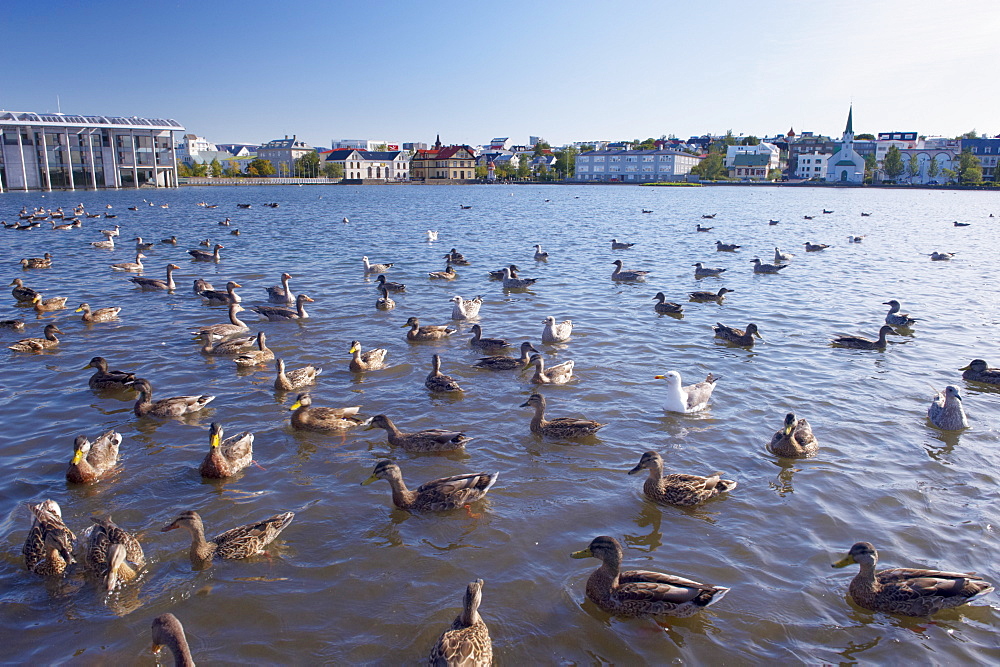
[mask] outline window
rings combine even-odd
[[[991,147],[989,146],[985,146],[984,149],[984,153],[988,154],[991,153]]]
[[[621,167],[617,166],[613,166],[609,168],[609,171],[614,172],[619,172],[621,171]]]
[[[626,156],[625,161],[628,162],[635,162],[637,161],[637,157],[635,156]]]
[[[621,160],[622,159],[618,156],[612,156],[610,159],[611,162],[620,162]]]
[[[654,156],[643,156],[643,162],[653,162],[654,160]]]
[[[626,167],[626,171],[633,172],[637,171],[639,167],[630,165]]]
[[[666,162],[670,160],[672,156],[666,155],[663,155],[659,156],[659,161],[662,162]]]
[[[581,165],[578,167],[578,171],[584,172],[589,171],[589,166],[587,165]]]
[[[593,171],[598,172],[602,172],[606,169],[605,168],[602,164],[598,166],[594,166]]]
[[[605,156],[596,156],[593,158],[594,162],[604,162],[605,160]]]
[[[651,172],[653,171],[653,167],[651,166],[643,166],[642,169],[643,172]]]

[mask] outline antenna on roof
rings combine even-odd
[[[61,115],[61,104],[59,95],[57,93],[57,113],[60,113]]]

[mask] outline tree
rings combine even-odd
[[[977,130],[973,129],[961,135],[958,139],[974,139],[978,138]]]
[[[499,163],[501,164],[495,164],[495,172],[498,179],[506,180],[511,178],[516,174],[516,170],[509,162]]]
[[[635,139],[633,143],[633,149],[640,150],[650,150],[655,149],[656,145],[656,140],[651,137],[644,140]]]
[[[388,151],[388,147],[387,144],[383,143],[382,144],[378,144],[374,146],[373,150],[379,152],[383,152]]]
[[[722,153],[717,151],[713,151],[704,159],[699,164],[692,167],[691,172],[703,179],[710,180],[716,180],[724,176],[725,170],[724,158]]]
[[[208,165],[204,163],[193,163],[191,166],[191,175],[195,177],[203,177],[207,176],[208,170]]]
[[[251,169],[253,170],[253,175],[262,176],[262,177],[275,176],[276,171],[270,160],[260,158],[256,158],[250,162],[248,169],[248,175]]]
[[[749,135],[742,140],[739,144],[746,146],[755,146],[761,143],[759,138],[753,135]]]
[[[981,185],[983,181],[982,176],[982,169],[980,160],[968,150],[964,150],[960,155],[959,159],[958,180],[961,185]]]
[[[178,177],[184,178],[188,178],[192,176],[192,172],[189,166],[181,161],[177,167]]]
[[[317,152],[312,151],[295,160],[294,163],[294,175],[298,177],[317,177],[319,173],[320,159]]]
[[[875,141],[876,137],[872,134],[868,133],[863,133],[855,136],[855,140],[860,141]]]
[[[726,146],[738,145],[738,140],[733,134],[732,130],[730,128],[726,133],[721,142]]]
[[[322,166],[322,172],[326,178],[342,178],[344,174],[344,170],[341,164],[332,162],[328,162]]]
[[[531,174],[530,161],[527,155],[522,155],[519,161],[518,166],[516,170],[516,175],[520,178],[528,178]]]
[[[936,155],[931,157],[931,159],[928,165],[928,169],[927,173],[929,178],[932,179],[936,178],[940,172],[940,167]]]
[[[571,145],[568,149],[555,152],[556,160],[555,169],[561,178],[566,179],[573,178],[575,174],[575,158],[579,155],[579,151]]]
[[[478,179],[485,179],[488,174],[488,167],[485,165],[477,165],[475,168],[475,177]]]
[[[224,171],[224,175],[227,177],[238,177],[242,175],[239,163],[235,160],[227,160],[228,167]]]
[[[942,174],[945,178],[948,183],[952,182],[956,180],[958,172],[954,170],[946,168],[942,168]]]
[[[221,177],[223,174],[223,168],[221,164],[217,158],[213,158],[213,159],[209,166],[209,172],[212,177]]]
[[[865,163],[865,174],[864,178],[866,183],[872,183],[878,167],[877,161],[874,155],[870,154],[864,157]]]
[[[916,153],[910,155],[907,166],[907,174],[909,182],[911,183],[920,176],[921,168],[920,162]]]
[[[550,150],[551,146],[547,142],[539,141],[534,147],[533,156],[537,157],[543,155],[545,150]]]
[[[893,144],[888,150],[885,158],[883,162],[883,169],[887,177],[892,180],[895,180],[904,173],[905,169],[899,148]]]
[[[769,180],[776,181],[781,179],[783,175],[781,169],[773,168],[768,171],[767,178]]]

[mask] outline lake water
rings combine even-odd
[[[37,355],[3,352],[0,508],[0,621],[5,663],[150,663],[149,620],[169,610],[182,620],[196,660],[206,663],[402,663],[420,661],[459,611],[466,583],[485,579],[481,613],[491,630],[497,664],[694,663],[984,663],[998,660],[998,595],[925,621],[863,611],[845,597],[856,568],[830,568],[856,540],[874,542],[884,567],[919,566],[976,571],[998,583],[999,392],[962,382],[960,368],[978,356],[1000,366],[996,274],[1000,195],[994,192],[724,187],[387,186],[231,188],[0,195],[0,217],[12,221],[22,205],[114,211],[117,220],[85,220],[83,230],[0,232],[7,281],[19,276],[47,296],[68,296],[70,308],[37,319],[6,295],[1,319],[24,316],[27,332],[0,331],[4,346],[54,320],[66,334],[56,351]],[[285,270],[294,290],[314,297],[307,322],[251,324],[292,369],[309,362],[325,369],[312,393],[316,406],[360,405],[363,417],[385,412],[404,430],[459,428],[475,438],[465,452],[445,455],[409,454],[388,446],[383,430],[353,430],[341,436],[291,431],[287,407],[295,397],[274,394],[272,368],[239,373],[229,359],[202,357],[187,330],[226,320],[226,308],[208,305],[190,292],[193,278],[240,282],[245,305],[259,303]],[[443,343],[409,344],[401,327],[410,315],[429,325],[449,323],[454,294],[485,299],[480,318],[486,336],[539,342],[545,316],[574,320],[574,335],[565,345],[539,347],[551,363],[574,359],[576,378],[568,385],[543,387],[551,416],[583,415],[609,424],[596,437],[577,443],[543,441],[528,432],[531,410],[518,407],[535,388],[525,375],[475,370],[467,323]],[[29,526],[25,503],[54,498],[77,533],[99,514],[140,533],[149,563],[140,581],[107,598],[78,575],[49,583],[24,571],[20,550]],[[625,567],[665,571],[733,589],[718,605],[663,629],[648,620],[613,620],[585,599],[583,583],[600,562],[568,557],[602,534],[622,541]],[[379,457],[395,459],[411,488],[436,477],[475,471],[500,471],[499,483],[470,511],[415,516],[393,508],[386,482],[361,487]],[[209,571],[192,572],[184,531],[158,532],[186,508],[200,511],[209,535],[286,510],[297,516],[264,558],[217,562]],[[95,354],[151,380],[157,397],[205,393],[218,396],[206,411],[186,420],[135,419],[131,402],[92,393],[84,366]],[[692,509],[657,506],[642,497],[642,478],[625,474],[650,449],[661,452],[669,472],[725,473],[740,484],[729,496]],[[202,481],[197,472],[212,421],[255,433],[255,465],[230,481]],[[120,473],[90,486],[67,485],[64,477],[76,434],[95,436],[111,427],[124,435]],[[146,275],[161,277],[167,262],[180,264],[176,294],[140,292],[109,264],[133,259],[132,237],[154,240],[177,234],[181,244],[148,251]],[[663,413],[665,383],[652,378],[673,369],[693,383],[711,372],[721,377],[708,410],[692,416]],[[764,447],[788,410],[809,419],[822,447],[817,458],[792,462],[771,456]],[[828,341],[839,332],[875,337],[892,297],[920,322],[881,352],[833,349]],[[931,388],[961,387],[972,427],[961,435],[941,433],[925,420]],[[361,256],[395,264],[387,277],[408,284],[392,312],[375,311],[376,291],[362,270]],[[351,340],[389,349],[390,369],[359,375],[348,372]],[[466,391],[459,398],[430,396],[422,384],[434,352]],[[765,339],[749,351],[713,340],[716,321],[741,328],[754,321]],[[538,282],[531,291],[507,293],[486,272],[513,262]],[[120,322],[86,326],[71,309],[81,302],[123,308]],[[452,284],[427,279],[453,246],[472,261]],[[752,274],[751,258],[771,259],[776,245],[797,255],[779,276]],[[219,264],[191,262],[186,250],[207,237],[225,244]],[[618,285],[609,279],[615,258],[652,273],[644,283]],[[654,314],[652,296],[658,291],[685,305],[682,319]],[[687,291],[733,288],[723,305],[687,303]],[[120,248],[111,252],[88,247],[113,222],[122,225]],[[22,271],[15,260],[49,251],[52,269]],[[721,278],[693,279],[694,261],[728,268]],[[744,246],[738,253],[716,253],[715,239]],[[532,261],[535,242],[551,253],[547,264]],[[950,263],[929,261],[933,250],[958,253]],[[611,237],[637,244],[630,251],[610,251]],[[805,254],[804,241],[832,244],[825,252]],[[241,236],[215,223],[228,215]],[[848,234],[867,235],[862,244],[847,244]]]

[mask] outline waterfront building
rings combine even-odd
[[[826,181],[833,182],[860,184],[864,182],[865,172],[865,160],[854,148],[853,113],[853,108],[850,108],[844,133],[839,148],[827,162]]]
[[[811,153],[796,153],[797,158],[796,167],[792,173],[795,178],[804,179],[824,179],[826,176],[828,161],[832,155],[832,151],[828,153],[822,153],[817,150]]]
[[[269,160],[274,168],[277,176],[290,176],[293,172],[295,160],[316,150],[306,142],[298,141],[295,134],[290,138],[286,135],[284,139],[275,139],[260,146],[257,151],[257,158]]]
[[[967,150],[974,155],[980,160],[983,174],[983,181],[993,181],[997,173],[998,159],[1000,155],[1000,137],[990,138],[983,137],[974,139],[961,139],[959,152]]]
[[[427,150],[416,150],[410,161],[410,180],[418,180],[426,182],[460,182],[475,179],[475,153],[469,145],[462,145],[442,146],[439,135],[433,149]]]
[[[668,149],[630,150],[617,150],[609,148],[604,150],[587,151],[577,156],[575,162],[575,180],[582,182],[654,182],[682,180],[703,158],[685,152]]]
[[[811,132],[803,132],[788,143],[786,175],[791,178],[826,178],[826,169],[819,172],[815,171],[815,156],[825,156],[823,162],[824,168],[827,161],[838,149],[838,145],[831,138],[821,135],[816,135]],[[806,166],[804,159],[809,159],[809,170],[799,169]]]
[[[875,145],[875,156],[877,161],[881,163],[884,159],[890,147],[894,146],[901,150],[919,148],[918,132],[895,132],[884,132],[878,133]]]
[[[400,150],[400,144],[396,142],[391,143],[384,140],[356,139],[344,139],[340,140],[332,140],[331,147],[333,150],[344,149],[355,149],[361,151],[396,151]]]
[[[340,164],[343,169],[343,179],[350,180],[404,181],[409,179],[409,155],[404,151],[372,151],[352,149],[338,149],[319,154],[324,164]]]
[[[259,145],[255,144],[217,144],[218,149],[221,151],[226,151],[236,158],[255,157]]]
[[[770,169],[780,169],[780,151],[776,145],[765,142],[761,142],[756,145],[735,145],[727,146],[725,165],[732,177],[749,180],[765,180]]]
[[[0,111],[0,193],[9,190],[95,189],[99,188],[176,187],[177,177],[174,132],[183,132],[185,128],[173,119],[153,119]]]
[[[429,147],[429,145],[423,142],[404,142],[402,145],[402,150],[407,151],[411,153],[420,150],[427,150]]]

